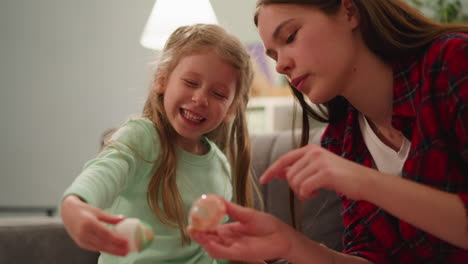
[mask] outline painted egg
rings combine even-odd
[[[195,230],[204,231],[209,230],[214,228],[221,223],[223,219],[226,214],[226,208],[224,203],[220,197],[216,195],[210,194],[203,194],[200,198],[196,200],[192,206],[189,215],[189,228]]]
[[[115,225],[115,231],[119,234],[128,239],[129,247],[130,252],[136,252],[140,251],[149,245],[153,241],[154,235],[152,231],[150,226],[140,220],[136,218],[127,218]]]

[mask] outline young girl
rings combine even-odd
[[[61,208],[62,219],[68,232],[81,248],[102,252],[98,263],[213,263],[211,259],[196,243],[191,243],[186,231],[188,212],[193,202],[204,193],[213,193],[245,206],[252,206],[254,187],[250,172],[250,143],[246,125],[245,110],[253,75],[252,67],[249,54],[239,40],[230,35],[217,25],[198,25],[179,27],[170,37],[160,57],[153,84],[141,117],[128,120],[114,135],[98,157],[88,162],[82,172],[65,192]],[[156,236],[149,247],[138,253],[128,254],[128,242],[102,223],[115,224],[122,220],[123,216],[139,218],[150,225]]]
[[[220,226],[215,233],[195,233],[194,238],[214,257],[249,260],[282,258],[294,263],[398,263],[402,264],[431,263],[468,263],[468,64],[468,25],[442,25],[429,20],[401,0],[258,0],[255,21],[268,55],[276,61],[276,71],[287,76],[305,113],[329,124],[322,138],[322,147],[307,144],[308,123],[304,120],[302,147],[286,154],[275,162],[262,176],[261,181],[266,182],[275,177],[286,180],[297,195],[303,199],[312,198],[319,188],[331,189],[342,195],[344,209],[343,216],[345,227],[343,253],[335,252],[307,238],[272,216],[226,202],[228,214],[239,221]],[[322,112],[317,113],[304,100],[305,95],[315,104],[322,104]]]

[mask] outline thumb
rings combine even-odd
[[[125,219],[125,216],[123,215],[113,215],[103,211],[99,210],[98,214],[97,215],[98,220],[106,223],[115,225],[116,224]]]
[[[228,201],[225,201],[226,207],[226,212],[229,216],[231,218],[236,220],[240,222],[247,222],[252,216],[255,212],[255,210],[245,207],[238,205]]]

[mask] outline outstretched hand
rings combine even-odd
[[[188,230],[189,234],[193,240],[202,246],[208,253],[212,257],[216,259],[225,259],[252,262],[255,263],[264,263],[264,260],[283,258],[287,255],[291,246],[291,236],[289,233],[294,231],[290,227],[271,215],[250,209],[225,201],[227,213],[231,218],[238,221],[221,225],[210,231],[202,231]]]
[[[126,238],[120,236],[115,233],[104,225],[104,223],[112,224],[116,224],[125,218],[109,214],[80,200],[77,196],[71,195],[66,197],[62,203],[61,210],[61,214],[64,225],[67,231],[71,237],[81,248],[93,251],[100,251],[119,256],[124,256],[128,254],[129,250]]]
[[[266,183],[275,178],[285,179],[300,199],[305,199],[316,196],[318,190],[322,188],[332,190],[343,194],[351,199],[358,200],[362,199],[363,193],[368,186],[368,182],[372,170],[366,167],[343,158],[319,146],[310,144],[300,148],[289,152],[282,156],[271,165],[260,178],[260,183]]]

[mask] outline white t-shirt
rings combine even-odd
[[[381,141],[372,129],[364,115],[361,112],[359,115],[359,122],[361,133],[363,137],[365,143],[372,157],[376,167],[380,172],[388,173],[388,174],[401,176],[403,166],[408,156],[409,151],[411,146],[411,142],[405,137],[403,137],[403,141],[399,151],[398,152],[391,148]]]

